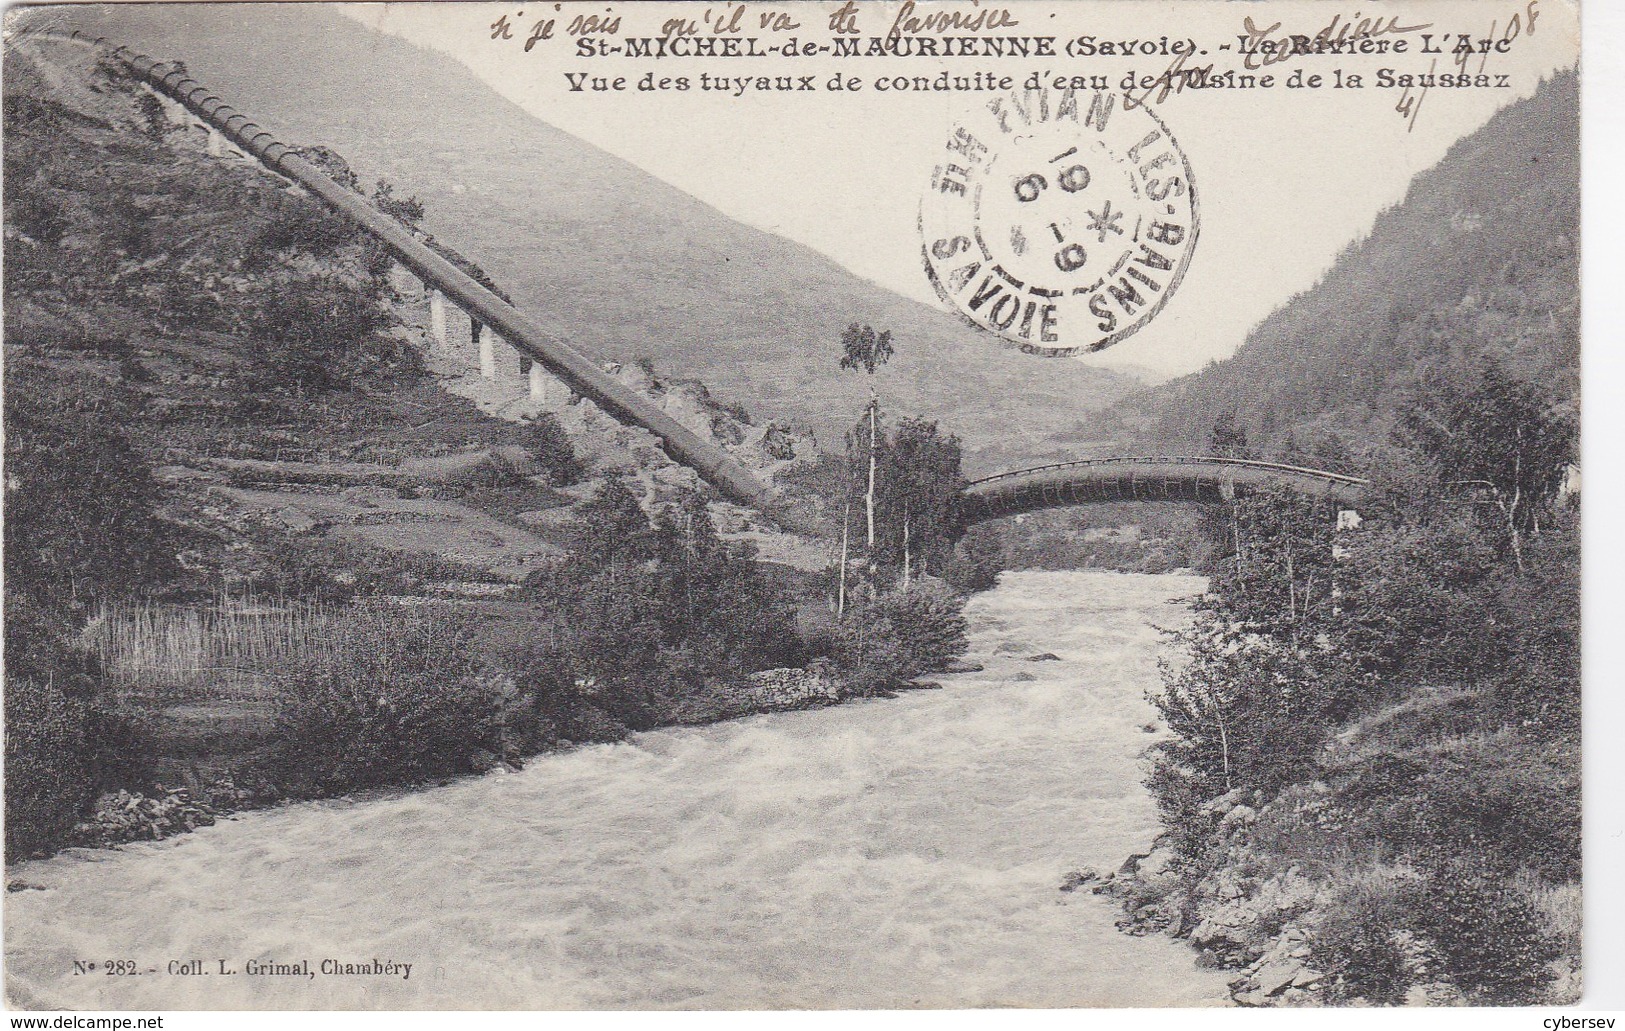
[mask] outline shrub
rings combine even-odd
[[[386,321],[383,312],[366,294],[329,284],[315,284],[302,288],[292,288],[268,298],[250,322],[249,329],[254,339],[254,352],[261,362],[261,378],[270,386],[291,388],[298,393],[311,393],[348,388],[353,379],[364,370],[367,358],[362,345]]]
[[[943,580],[960,593],[967,595],[994,588],[1005,557],[1000,540],[993,531],[978,526],[966,534],[954,548],[950,558],[942,573]]]
[[[1340,1001],[1364,1000],[1376,1005],[1391,1006],[1404,1004],[1412,979],[1405,954],[1388,925],[1370,920],[1361,920],[1339,928],[1340,933],[1328,939],[1316,941],[1316,963],[1326,963],[1333,957],[1342,962],[1343,974],[1331,994]]]
[[[87,734],[91,720],[87,704],[70,698],[50,683],[11,675],[6,681],[5,784],[5,851],[8,862],[47,850],[61,843],[93,802],[98,786],[95,772],[87,759]]]
[[[1437,946],[1443,973],[1471,1003],[1499,1005],[1526,1005],[1538,1002],[1554,975],[1548,964],[1558,956],[1557,944],[1543,933],[1541,914],[1509,882],[1471,857],[1448,857],[1429,873],[1426,883],[1417,891],[1410,908],[1418,931]]]
[[[542,643],[547,674],[541,681],[575,692],[625,725],[642,730],[667,720],[684,698],[708,691],[708,685],[753,671],[788,664],[801,656],[792,616],[777,586],[763,578],[747,549],[718,538],[701,495],[690,492],[652,524],[625,483],[610,479],[580,511],[582,518],[569,563],[532,574],[524,589],[542,612],[533,636]]]
[[[39,243],[56,244],[70,229],[70,222],[62,213],[62,206],[53,195],[50,186],[40,177],[13,178],[7,175],[12,187],[7,191],[6,206],[7,219],[22,232]]]
[[[1312,937],[1310,965],[1330,976],[1327,993],[1330,1000],[1341,1004],[1361,1000],[1378,1005],[1402,1005],[1415,978],[1414,961],[1405,946],[1404,916],[1415,888],[1415,876],[1403,877],[1388,871],[1368,871],[1356,877],[1327,905]]]
[[[376,184],[372,198],[374,204],[384,213],[394,218],[408,228],[416,228],[425,216],[426,210],[421,200],[415,196],[402,198],[395,195],[395,188],[393,184],[383,179],[379,179]]]
[[[1184,645],[1190,660],[1180,667],[1163,665],[1164,690],[1149,697],[1174,735],[1152,747],[1159,763],[1170,765],[1170,773],[1153,785],[1153,790],[1182,783],[1179,794],[1211,799],[1233,788],[1259,789],[1269,795],[1311,771],[1323,739],[1339,721],[1339,708],[1344,694],[1334,658],[1312,649],[1297,650],[1273,638],[1243,634],[1233,622],[1203,612],[1194,624],[1172,636]],[[1185,802],[1172,803],[1163,810],[1171,815]]]
[[[403,198],[395,195],[395,186],[386,180],[379,179],[371,198],[375,206],[410,230],[416,231],[426,212],[423,204],[415,195]],[[395,263],[394,253],[379,239],[369,234],[362,236],[364,253],[361,266],[379,283],[385,278]],[[360,192],[352,174],[350,178],[355,188]],[[482,281],[482,285],[493,285]]]
[[[92,658],[66,644],[65,635],[70,625],[60,615],[39,607],[28,596],[8,593],[5,632],[5,842],[8,861],[60,846],[102,788],[134,772],[131,726],[95,698],[98,671]]]
[[[717,405],[721,412],[737,422],[746,425],[755,425],[754,416],[746,406],[736,400],[717,400]]]
[[[287,206],[277,211],[257,234],[253,244],[245,249],[245,266],[251,270],[264,267],[277,252],[292,249],[302,250],[314,256],[325,256],[356,240],[360,234],[355,225],[342,216],[312,202],[302,202]]]
[[[145,459],[114,426],[120,415],[89,397],[63,397],[45,389],[41,382],[7,369],[5,398],[5,532],[4,563],[7,596],[26,592],[65,606],[88,598],[128,596],[159,586],[176,574],[177,531],[155,514],[163,498]]]
[[[1443,849],[1474,855],[1504,871],[1525,866],[1555,881],[1576,878],[1580,872],[1580,826],[1578,764],[1570,748],[1555,744],[1531,745],[1500,735],[1486,738],[1462,738],[1410,755],[1379,754],[1359,764],[1339,790],[1343,803],[1360,814],[1359,830],[1367,839],[1404,854],[1418,855]]]
[[[161,142],[168,132],[169,124],[162,104],[154,94],[143,91],[136,94],[135,101],[137,112],[141,120],[141,129],[153,142]]]
[[[942,671],[963,654],[967,644],[962,599],[939,580],[923,578],[910,585],[883,594],[852,612],[836,629],[833,642],[834,660],[851,688],[859,694],[895,687],[923,674]]]
[[[528,446],[554,486],[567,486],[580,482],[585,470],[568,436],[552,413],[541,413],[530,425]]]
[[[5,626],[5,859],[15,859],[61,846],[101,789],[120,778],[138,774],[133,728],[96,698],[100,674],[92,657],[67,643],[74,624],[61,608],[44,606],[37,595],[25,594],[6,581]]]
[[[397,618],[383,608],[364,608],[333,620],[330,650],[297,663],[287,672],[276,718],[279,749],[275,764],[280,779],[295,793],[321,793],[370,786],[407,783],[477,770],[505,752],[503,728],[512,687],[485,674],[472,649],[473,631],[468,621],[431,609]]]

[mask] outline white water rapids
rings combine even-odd
[[[971,660],[986,671],[943,678],[944,688],[826,709],[637,735],[632,741],[535,758],[525,769],[382,799],[294,804],[249,814],[167,841],[61,855],[10,869],[10,878],[34,886],[5,896],[7,983],[13,1006],[89,1009],[955,1007],[1213,1004],[1224,998],[1223,974],[1196,968],[1188,947],[1161,936],[1133,938],[1114,930],[1115,906],[1103,898],[1056,890],[1071,868],[1112,869],[1156,834],[1155,810],[1140,784],[1159,636],[1153,626],[1181,623],[1187,611],[1169,601],[1200,589],[1195,577],[1025,571],[973,600]],[[324,961],[412,963],[410,976],[321,976]],[[317,977],[246,974],[248,961],[309,962]],[[134,959],[138,976],[106,976],[105,962]],[[195,959],[211,974],[169,974],[169,963]],[[96,962],[95,972],[74,974],[74,960]]]

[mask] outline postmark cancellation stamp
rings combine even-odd
[[[1042,89],[1009,91],[973,109],[951,126],[921,204],[920,223],[925,270],[940,297],[957,316],[1029,354],[1058,357],[1098,351],[1123,341],[1156,317],[1176,290],[1192,258],[1199,231],[1197,196],[1189,162],[1170,130],[1149,106],[1114,92]]]

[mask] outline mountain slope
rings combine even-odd
[[[311,5],[254,4],[108,9],[60,17],[161,58],[181,58],[195,75],[288,142],[337,147],[366,180],[382,174],[429,205],[427,229],[486,268],[524,309],[591,354],[621,360],[648,356],[664,373],[701,378],[723,399],[744,404],[758,416],[806,422],[830,448],[863,407],[868,384],[836,366],[841,331],[854,320],[893,330],[899,354],[877,380],[883,397],[898,414],[927,414],[965,439],[973,466],[985,467],[1050,451],[1040,442],[1122,395],[1134,381],[1114,372],[1020,355],[938,311],[862,280],[806,247],[736,223],[686,194],[534,118],[490,90],[459,64]]]
[[[1579,193],[1577,78],[1571,70],[1544,82],[1532,97],[1507,107],[1477,132],[1459,141],[1438,165],[1415,178],[1403,202],[1380,215],[1368,237],[1347,249],[1319,284],[1285,304],[1257,327],[1234,356],[1196,373],[1126,398],[1115,409],[1122,435],[1186,448],[1205,445],[1216,419],[1230,413],[1265,452],[1342,450],[1335,440],[1358,448],[1384,437],[1399,398],[1428,371],[1467,372],[1494,358],[1520,378],[1548,382],[1558,398],[1578,398],[1579,294],[1578,269]]]

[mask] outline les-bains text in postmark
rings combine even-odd
[[[1150,108],[1110,92],[1028,89],[1001,95],[973,110],[950,129],[921,207],[920,223],[926,271],[940,297],[963,319],[1035,355],[1063,356],[1100,350],[1124,340],[1151,321],[1170,299],[1189,265],[1199,231],[1197,200],[1189,163],[1173,135]]]

